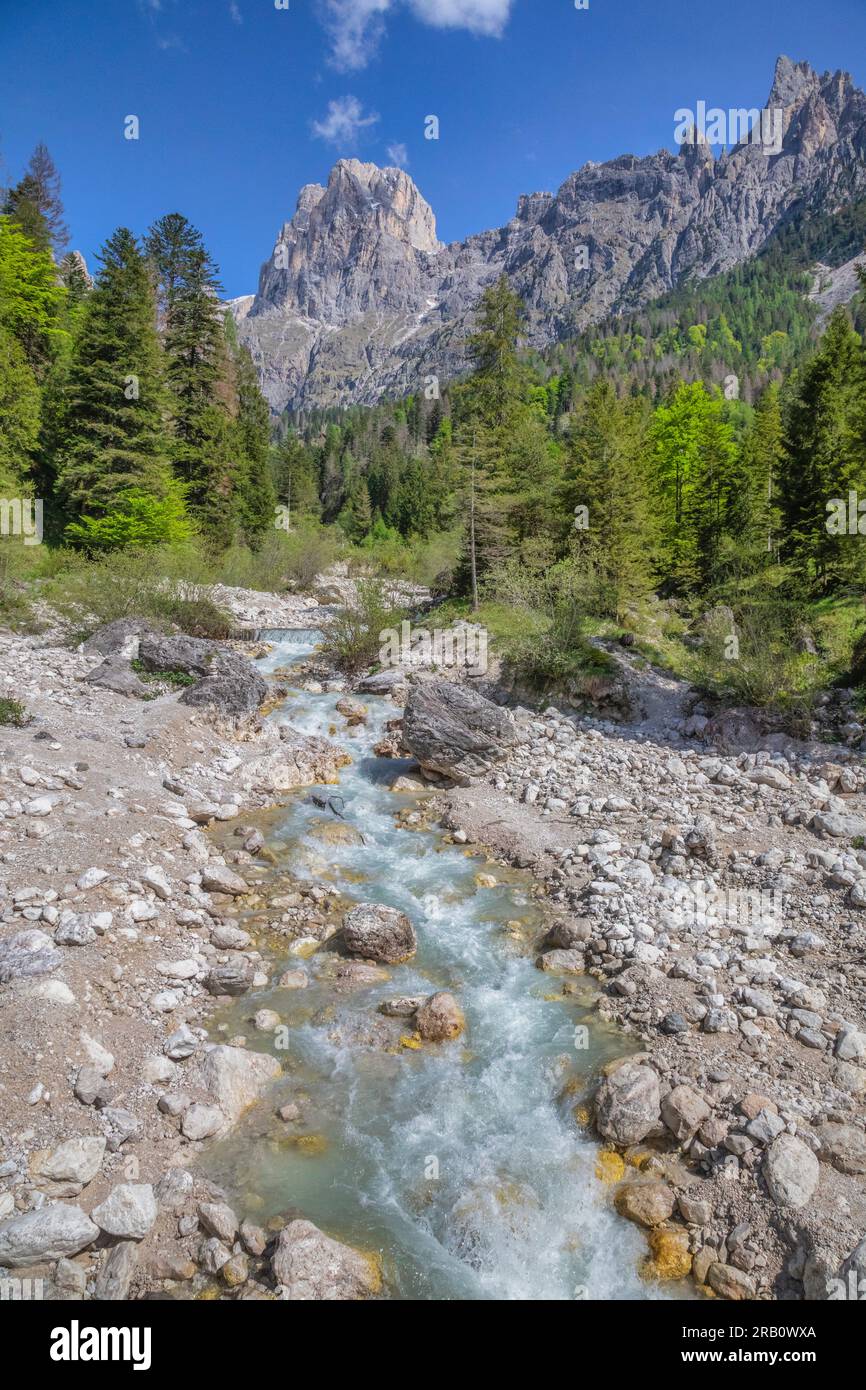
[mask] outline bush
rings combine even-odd
[[[322,650],[342,669],[352,674],[377,663],[383,639],[380,634],[386,629],[397,628],[406,615],[406,609],[394,606],[382,581],[374,579],[359,579],[356,584],[356,596],[354,602],[339,609],[325,626]]]
[[[159,629],[177,628],[189,635],[216,640],[228,637],[232,630],[232,619],[212,601],[200,584],[160,573],[152,554],[119,552],[99,560],[73,566],[46,583],[44,593],[73,640],[81,641],[105,624],[119,618],[138,616],[148,619]]]
[[[24,727],[31,721],[31,717],[27,712],[23,704],[15,700],[0,696],[0,725],[15,727]]]
[[[89,552],[136,549],[187,541],[193,532],[186,513],[183,489],[174,483],[163,498],[133,490],[121,495],[109,515],[97,518],[83,515],[78,522],[68,523],[64,535],[69,542]]]
[[[759,707],[780,709],[803,714],[826,681],[826,669],[821,657],[804,642],[802,611],[798,605],[777,600],[743,605],[733,609],[734,631],[729,621],[711,621],[707,624],[702,647],[693,659],[692,678],[695,684],[718,696],[733,696],[737,701]]]

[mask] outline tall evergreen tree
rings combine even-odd
[[[568,458],[563,492],[567,517],[573,518],[572,529],[576,550],[590,561],[601,582],[605,608],[612,617],[621,617],[628,606],[652,588],[652,533],[645,466],[645,426],[640,403],[619,399],[611,383],[600,379],[590,390],[574,422],[568,442]]]
[[[130,489],[159,497],[164,496],[170,480],[159,345],[156,333],[152,282],[134,235],[122,227],[111,236],[102,251],[96,284],[86,303],[65,394],[58,483],[67,512],[74,519],[84,512],[106,515]]]
[[[862,345],[843,308],[833,312],[820,348],[802,371],[799,387],[786,415],[785,462],[781,478],[781,554],[821,590],[831,587],[849,566],[855,547],[859,556],[860,546],[845,532],[838,534],[828,527],[828,505],[835,500],[847,504],[849,490],[866,482],[858,466],[857,451],[852,426],[865,389]]]
[[[212,543],[223,546],[231,540],[239,508],[235,490],[239,470],[229,412],[229,361],[223,321],[219,311],[219,285],[215,264],[205,248],[200,234],[182,215],[174,213],[160,219],[149,231],[144,245],[155,276],[159,320],[163,337],[166,382],[169,393],[173,439],[171,458],[177,476],[184,486],[189,507]]]
[[[259,544],[265,533],[274,526],[276,499],[269,467],[270,447],[270,414],[268,405],[261,393],[254,364],[248,350],[240,345],[233,348],[237,405],[234,432],[237,456],[236,489],[238,518],[245,537],[252,546]]]
[[[41,141],[33,151],[22,179],[6,191],[2,211],[13,217],[33,244],[46,251],[53,250],[56,255],[61,255],[69,240],[60,193],[60,177],[46,146]]]

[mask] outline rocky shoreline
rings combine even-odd
[[[439,778],[450,770],[459,785],[438,798],[442,822],[458,842],[484,848],[494,860],[528,869],[545,887],[557,920],[536,962],[568,993],[588,974],[603,985],[596,1011],[635,1038],[635,1056],[611,1064],[574,1111],[578,1124],[595,1132],[610,1151],[599,1167],[619,1212],[647,1230],[647,1276],[670,1280],[691,1274],[701,1290],[726,1299],[847,1298],[866,1272],[866,1030],[866,937],[863,910],[866,900],[866,768],[856,747],[800,744],[774,732],[736,748],[730,719],[604,723],[556,709],[505,711],[464,687],[463,714],[455,722],[453,687],[435,682],[409,698],[403,736],[407,746]]]
[[[0,678],[27,710],[27,723],[0,729],[0,1032],[0,1276],[37,1281],[41,1297],[57,1299],[210,1296],[220,1287],[244,1297],[368,1297],[381,1282],[368,1261],[299,1219],[266,1232],[235,1219],[220,1193],[197,1172],[197,1160],[208,1138],[226,1134],[265,1091],[279,1091],[280,1064],[265,1053],[207,1041],[213,1009],[238,991],[268,982],[263,956],[237,918],[256,909],[267,866],[254,860],[263,838],[244,818],[275,803],[290,788],[336,781],[346,756],[335,746],[254,714],[283,698],[284,688],[267,684],[247,659],[261,650],[162,636],[134,620],[111,625],[74,652],[55,634],[0,637]],[[263,627],[311,624],[316,604],[225,590],[220,596],[242,624],[253,614]],[[296,892],[296,919],[317,915],[323,893]],[[222,853],[210,832],[217,825],[231,832]]]

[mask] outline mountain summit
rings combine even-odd
[[[779,227],[799,211],[840,206],[866,194],[866,97],[844,72],[818,74],[807,64],[779,57],[766,109],[781,137],[776,147],[742,139],[718,157],[701,137],[642,158],[627,154],[602,164],[588,163],[567,178],[557,191],[522,195],[510,223],[445,247],[438,241],[433,212],[405,171],[343,158],[330,172],[327,187],[307,184],[260,274],[257,294],[234,303],[241,337],[251,349],[273,410],[375,402],[380,396],[422,389],[429,375],[452,376],[465,366],[464,342],[480,292],[505,272],[527,307],[527,339],[538,349],[616,313],[645,304],[688,278],[715,275],[756,254]]]

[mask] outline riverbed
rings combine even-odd
[[[534,960],[544,917],[529,880],[446,840],[441,830],[400,828],[394,814],[425,799],[389,790],[409,763],[373,755],[387,721],[400,712],[384,698],[366,697],[368,719],[351,729],[335,708],[340,694],[295,691],[272,717],[307,733],[333,737],[353,758],[341,775],[337,806],[363,843],[322,842],[322,817],[340,819],[301,792],[267,822],[268,848],[282,868],[336,887],[349,899],[388,904],[408,914],[417,931],[419,947],[412,961],[387,971],[388,978],[345,992],[335,991],[327,949],[302,960],[286,951],[269,964],[274,981],[283,969],[306,968],[311,983],[303,990],[268,987],[242,997],[222,1018],[223,1032],[244,1033],[250,1046],[272,1050],[284,1067],[300,1116],[293,1124],[260,1112],[208,1155],[207,1170],[224,1187],[241,1213],[263,1224],[277,1215],[304,1215],[330,1234],[381,1258],[388,1297],[400,1300],[625,1300],[667,1296],[673,1291],[642,1280],[638,1270],[646,1248],[641,1233],[614,1213],[608,1189],[598,1175],[599,1148],[575,1117],[576,1104],[598,1066],[628,1050],[628,1040],[597,1019],[591,980],[563,995],[561,980],[536,970]],[[408,1022],[399,1037],[376,1010],[383,999],[453,991],[466,1015],[466,1033],[454,1043],[419,1045]],[[301,661],[314,650],[318,633],[263,633],[274,645],[261,667],[271,671]],[[274,1036],[256,1033],[250,1020],[261,1007],[274,1009],[285,1025]],[[493,874],[496,886],[479,886],[478,872]]]

